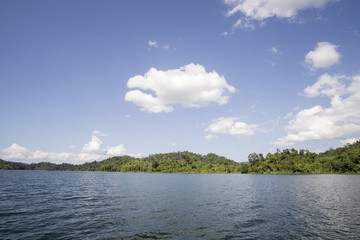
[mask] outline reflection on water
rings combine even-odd
[[[174,238],[181,239],[197,238],[206,239],[232,238],[237,239],[315,239],[356,239],[360,234],[360,211],[359,204],[360,194],[360,175],[262,175],[180,174],[148,174],[126,173],[22,171],[0,171],[0,239],[141,239],[145,238],[156,239]]]

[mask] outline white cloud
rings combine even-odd
[[[24,160],[29,163],[33,162],[44,161],[49,161],[61,163],[61,162],[73,160],[76,155],[75,154],[67,153],[55,153],[51,152],[49,153],[38,150],[37,150],[33,152],[24,147],[14,143],[9,147],[1,150],[1,152],[5,154],[3,157],[6,160],[15,160],[17,161]]]
[[[85,144],[83,148],[82,147],[82,152],[95,152],[99,150],[100,150],[100,149],[102,142],[99,138],[94,135],[91,136],[91,141],[89,143]]]
[[[108,147],[106,151],[106,154],[109,155],[115,156],[126,155],[126,150],[123,144],[120,144],[120,145],[112,147]]]
[[[10,147],[2,149],[2,152],[6,154],[5,157],[5,159],[11,159],[9,160],[17,159],[21,159],[31,157],[32,154],[31,151],[30,151],[24,147],[21,146],[15,143],[13,143]]]
[[[269,47],[268,51],[274,54],[282,54],[282,52],[280,50],[280,46],[274,46],[270,48]]]
[[[249,31],[255,30],[256,27],[255,26],[253,22],[254,21],[252,21],[248,18],[244,18],[242,19],[238,19],[233,26],[233,28],[240,28],[244,30]]]
[[[208,140],[217,139],[218,137],[218,135],[210,134],[209,134],[205,136],[205,139]]]
[[[352,144],[358,141],[360,139],[356,138],[352,137],[353,138],[343,139],[345,140],[340,140],[340,142],[344,145],[348,144]]]
[[[158,48],[160,47],[166,50],[169,50],[170,48],[170,44],[163,43],[159,43],[156,41],[148,41],[148,46],[147,50],[149,51],[153,48]]]
[[[342,95],[342,94],[346,93],[346,86],[342,83],[339,81],[347,78],[344,76],[331,76],[328,74],[323,74],[323,75],[319,77],[318,81],[314,84],[304,89],[304,95],[307,97],[311,98],[316,97],[321,95],[330,97]]]
[[[15,143],[7,148],[1,149],[0,153],[2,153],[1,156],[4,160],[11,160],[25,162],[25,163],[42,162],[47,161],[45,162],[59,163],[57,164],[64,163],[81,164],[85,162],[94,161],[100,161],[112,156],[116,156],[127,155],[137,157],[142,156],[139,154],[127,153],[125,148],[123,144],[117,146],[111,147],[107,147],[106,149],[95,152],[91,152],[71,153],[63,152],[59,153],[53,152],[46,152],[38,150],[33,152],[24,147]]]
[[[290,112],[287,114],[282,118],[287,119],[288,119],[292,117],[293,117],[294,113]]]
[[[332,44],[328,42],[319,42],[312,52],[310,51],[306,54],[305,59],[305,63],[308,64],[308,65],[311,70],[315,70],[321,68],[327,68],[335,64],[338,64],[341,56],[337,51],[338,46]]]
[[[138,75],[129,79],[127,83],[128,88],[138,88],[138,89],[127,92],[125,96],[125,100],[133,103],[141,107],[141,110],[154,113],[166,112],[170,112],[174,110],[174,106],[179,105],[183,107],[202,107],[214,102],[221,105],[227,103],[229,98],[228,93],[235,93],[235,88],[227,83],[224,77],[219,75],[216,71],[207,72],[203,66],[194,64],[189,64],[177,69],[172,69],[163,71],[152,68],[142,76]]]
[[[225,32],[220,33],[220,36],[227,36],[229,33],[227,31],[223,31]]]
[[[69,145],[70,150],[71,149],[75,149],[77,147],[74,145]]]
[[[105,137],[103,136],[108,136],[111,134],[109,133],[105,133],[101,131],[97,130],[94,130],[92,134],[96,136],[100,136]]]
[[[297,15],[299,11],[309,9],[317,8],[321,8],[325,6],[328,2],[334,2],[334,0],[269,0],[225,0],[224,3],[228,5],[232,8],[227,12],[227,16],[232,16],[238,13],[241,13],[241,18],[235,23],[234,28],[241,28],[246,30],[250,30],[255,28],[255,23],[260,23],[258,24],[263,25],[265,20],[269,18],[274,17],[285,19],[293,20]]]
[[[236,135],[247,136],[255,134],[255,132],[259,131],[259,127],[258,124],[248,124],[244,122],[238,121],[238,118],[230,117],[231,118],[226,118],[220,117],[222,118],[215,119],[209,126],[205,131],[215,134],[225,134]],[[206,139],[210,139],[215,137],[214,136],[210,136],[208,135]]]
[[[149,47],[153,47],[157,48],[159,46],[157,42],[155,41],[148,41],[148,43]]]
[[[39,150],[38,150],[34,152],[30,158],[33,159],[44,159],[48,157],[49,157],[49,153],[44,152]]]
[[[288,146],[293,145],[299,142],[313,140],[332,139],[336,138],[341,139],[345,139],[360,134],[360,74],[351,78],[343,76],[332,76],[325,74],[320,77],[316,83],[308,87],[304,91],[304,95],[308,97],[316,97],[322,95],[324,95],[330,98],[330,107],[323,107],[318,105],[311,108],[302,110],[297,113],[293,119],[291,119],[285,129],[287,130],[288,135],[279,139],[273,143],[280,146]]]

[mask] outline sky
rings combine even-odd
[[[2,0],[0,6],[0,158],[8,161],[68,163],[78,164],[123,155],[145,157],[151,154],[184,151],[189,151],[201,154],[215,153],[239,162],[245,162],[250,153],[266,153],[288,148],[305,149],[319,153],[360,139],[360,0],[196,0],[125,0],[121,1],[77,0],[48,1],[42,0]]]

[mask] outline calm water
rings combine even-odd
[[[360,239],[360,175],[222,175],[113,173],[83,172],[19,171],[0,171],[0,239],[176,239],[334,239]]]

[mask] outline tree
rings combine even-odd
[[[251,167],[256,166],[260,159],[259,155],[255,153],[251,153],[250,155],[249,153],[248,160]]]

